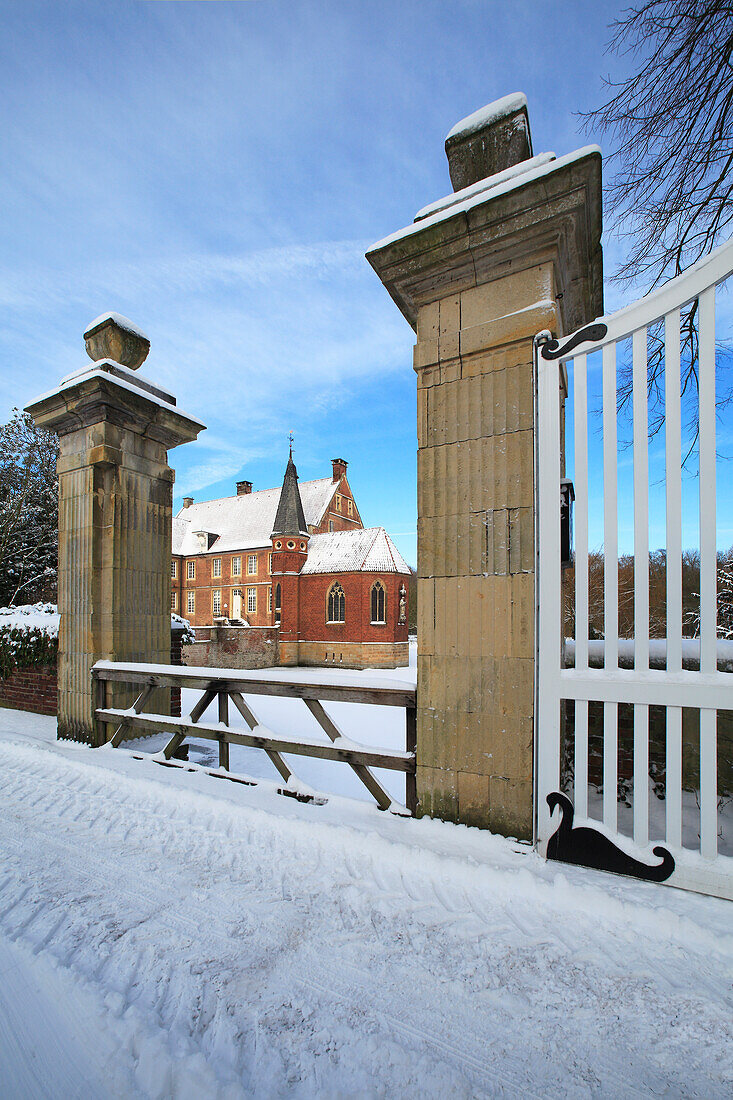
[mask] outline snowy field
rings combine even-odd
[[[473,829],[382,814],[368,802],[334,795],[321,807],[278,796],[274,779],[250,787],[134,758],[130,751],[57,743],[54,719],[0,709],[0,1094],[3,1098],[212,1097],[623,1097],[656,1095],[714,1098],[733,1095],[733,907],[727,902],[544,862],[527,848]],[[326,704],[348,734],[375,744],[394,743],[401,711],[376,711],[370,728],[363,712],[349,729],[345,705]],[[329,786],[322,761],[298,761],[298,774],[317,787]],[[236,769],[269,776],[254,749],[236,760]],[[285,715],[266,714],[265,700],[251,698],[255,712],[278,730]]]

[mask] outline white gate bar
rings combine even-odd
[[[575,738],[574,761],[574,805],[576,817],[584,818],[588,817],[588,702],[584,700],[575,700]]]
[[[665,783],[666,827],[666,840],[669,845],[681,848],[682,798],[682,707],[666,706],[666,760]]]
[[[699,481],[700,503],[700,673],[710,672],[717,668],[717,572],[715,374],[715,286],[701,292],[699,299]],[[700,815],[701,855],[712,860],[717,853],[717,744],[716,713],[705,708],[700,715]]]
[[[643,329],[633,333],[633,457],[634,535],[634,664],[636,669],[642,670],[649,667],[649,531],[648,508],[648,422],[647,399],[647,330]]]
[[[573,382],[574,386],[574,406],[575,496],[574,517],[575,553],[575,668],[588,669],[588,607],[589,601],[588,578],[588,462],[587,367],[587,355],[577,355],[574,360]],[[578,716],[576,711],[576,736],[578,728]]]
[[[618,667],[618,536],[617,513],[617,441],[616,344],[611,344],[603,347],[603,482],[604,506],[604,668],[613,669]]]
[[[604,503],[604,664],[606,671],[618,668],[618,531],[617,508],[617,430],[616,343],[604,345],[602,357],[603,383],[603,481]],[[618,744],[618,707],[616,702],[609,702],[604,707],[603,727],[604,731],[603,758],[603,823],[614,832],[617,826]]]
[[[538,394],[537,433],[544,459],[537,464],[538,503],[538,531],[537,548],[539,600],[543,613],[539,620],[537,634],[537,663],[540,689],[537,704],[537,782],[540,794],[537,806],[537,841],[543,853],[552,830],[545,794],[559,789],[560,775],[560,709],[557,684],[561,668],[562,608],[560,519],[560,431],[559,364],[555,361],[544,361],[535,346]]]
[[[681,395],[680,340],[680,310],[674,308],[665,317],[665,432],[666,548],[666,666],[668,671],[677,672],[682,670],[682,558],[681,529]],[[666,711],[666,745],[665,792],[666,840],[669,845],[679,848],[682,842],[682,708],[667,706]]]
[[[618,703],[614,701],[605,703],[603,710],[604,717],[603,722],[604,738],[603,749],[603,824],[615,832],[617,828],[618,785]]]
[[[684,670],[677,673],[667,673],[661,670],[650,670],[644,673],[623,669],[608,673],[601,669],[580,672],[571,668],[562,670],[560,675],[559,692],[560,699],[580,699],[603,702],[620,702],[700,709],[710,708],[711,700],[715,701],[716,709],[733,711],[733,675],[725,672],[703,673]]]
[[[574,516],[575,558],[575,668],[588,669],[588,611],[589,599],[588,576],[588,424],[587,401],[587,355],[579,355],[574,358],[573,369],[574,400],[575,506]],[[588,817],[588,703],[580,699],[575,704],[574,779],[575,813],[582,818]]]
[[[644,704],[636,704],[633,709],[634,738],[633,777],[633,831],[635,843],[645,847],[649,839],[649,706]]]
[[[682,666],[682,579],[681,556],[681,388],[680,365],[680,311],[674,309],[665,318],[665,448],[666,470],[666,635],[666,666],[669,671],[679,671]]]
[[[709,672],[716,668],[717,653],[716,576],[717,567],[716,482],[715,333],[715,287],[701,294],[699,300],[699,483],[700,505],[700,672]]]

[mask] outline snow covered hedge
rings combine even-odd
[[[53,666],[57,663],[59,616],[56,604],[40,602],[32,604],[0,608],[0,678],[6,679],[13,669],[40,666]],[[177,615],[171,614],[171,629],[182,632],[182,644],[188,644],[195,640],[195,635],[188,621]]]
[[[56,606],[47,602],[8,608],[0,608],[0,678],[6,679],[15,668],[55,665],[57,660],[59,618]]]

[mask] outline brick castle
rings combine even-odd
[[[173,554],[171,566],[171,607],[198,627],[226,621],[257,627],[280,626],[280,663],[288,665],[339,665],[347,667],[395,667],[408,664],[407,607],[410,570],[383,527],[364,528],[346,476],[347,461],[334,458],[332,476],[300,484],[291,454],[281,488],[254,492],[250,481],[237,481],[237,495],[197,504],[188,496],[173,523]]]

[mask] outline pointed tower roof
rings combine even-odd
[[[291,535],[308,536],[308,531],[298,486],[298,474],[291,453],[287,464],[271,537]]]

